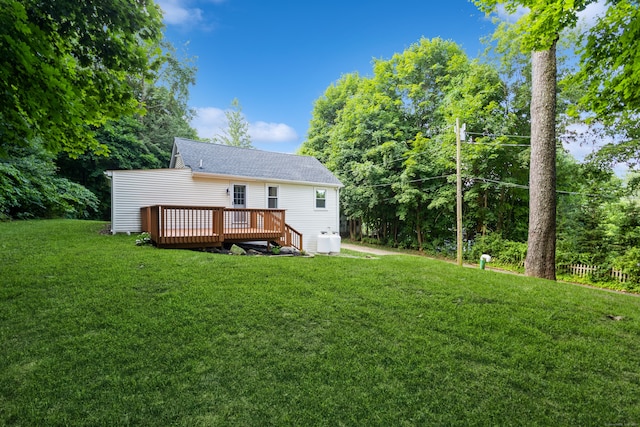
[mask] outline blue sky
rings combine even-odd
[[[164,12],[167,38],[180,50],[184,49],[189,56],[195,56],[198,70],[196,85],[191,88],[190,106],[196,109],[198,116],[192,123],[202,137],[210,137],[225,127],[224,110],[229,108],[233,99],[238,97],[249,126],[254,147],[265,150],[294,153],[305,139],[314,103],[331,84],[347,73],[357,72],[365,76],[372,75],[372,58],[389,59],[392,55],[403,51],[422,37],[430,38],[439,37],[458,43],[471,58],[477,58],[484,48],[480,39],[491,34],[495,26],[468,0],[396,0],[392,2],[376,0],[365,1],[333,0],[316,1],[248,0],[156,0]]]
[[[181,51],[186,42],[187,55],[197,57],[197,84],[191,88],[190,105],[198,111],[198,117],[192,124],[202,137],[210,137],[224,126],[224,110],[229,108],[233,98],[238,98],[248,122],[254,146],[268,151],[295,152],[305,138],[314,103],[330,85],[344,74],[355,72],[365,75],[372,75],[372,58],[389,59],[394,53],[403,51],[422,37],[450,39],[461,45],[470,57],[477,57],[482,48],[479,37],[492,33],[493,26],[473,4],[466,0],[431,1],[419,0],[397,0],[393,2],[374,0],[366,2],[327,0],[323,1],[195,0],[156,0],[164,12],[167,38]]]

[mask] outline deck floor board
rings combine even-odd
[[[240,236],[249,234],[258,236],[263,235],[268,237],[277,236],[281,236],[283,232],[276,230],[269,230],[253,228],[225,228],[223,235],[225,238],[233,239],[234,236]],[[165,229],[163,232],[163,237],[218,237],[219,233],[215,233],[210,229]]]
[[[171,206],[155,205],[141,208],[141,224],[144,231],[150,232],[151,238],[158,246],[167,247],[195,247],[220,246],[225,242],[261,241],[272,242],[282,245],[290,245],[302,249],[302,235],[285,222],[285,211],[276,209],[241,209],[217,207],[193,206]]]

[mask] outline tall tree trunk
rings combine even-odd
[[[398,238],[399,224],[397,220],[395,220],[393,224],[393,240],[395,245],[397,246],[398,244]]]
[[[418,250],[421,251],[423,250],[421,223],[420,214],[420,208],[418,205],[418,208],[416,212],[416,230],[418,245]]]
[[[556,143],[555,136],[556,90],[556,50],[555,43],[549,50],[532,52],[532,78],[531,123],[530,196],[529,226],[528,233],[528,249],[525,266],[526,275],[555,280],[556,222]]]
[[[501,187],[500,192],[500,204],[498,210],[498,217],[497,222],[496,231],[501,233],[503,229],[504,225],[504,220],[505,212],[504,208],[505,202],[505,189]]]
[[[484,222],[485,215],[485,211],[483,208],[483,198],[482,194],[478,194],[477,199],[477,206],[478,216],[475,229],[476,233],[480,233],[480,234],[484,235],[483,230],[485,225]]]

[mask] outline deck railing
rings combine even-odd
[[[142,230],[150,233],[150,237],[159,247],[174,246],[194,247],[220,243],[225,239],[222,234],[223,226],[223,214],[224,208],[218,207],[183,206],[171,206],[157,205],[141,208],[141,220]]]
[[[277,209],[247,209],[215,207],[187,206],[173,206],[157,205],[141,208],[141,221],[142,231],[149,232],[152,240],[158,247],[195,247],[220,246],[223,242],[244,241],[254,240],[258,241],[277,242],[283,246],[293,246],[302,250],[302,234],[286,224],[285,219],[285,210]]]
[[[264,235],[272,235],[273,238],[278,238],[284,233],[285,215],[285,211],[272,209],[250,209],[228,208],[224,210],[224,234],[238,238],[264,237]]]
[[[280,246],[291,246],[296,248],[302,251],[303,245],[303,235],[292,227],[285,223],[285,232],[284,236],[280,241]]]

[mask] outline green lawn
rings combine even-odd
[[[31,221],[0,224],[0,425],[33,426],[64,425],[110,426],[321,425],[635,425],[640,423],[640,297],[468,268],[414,256],[389,256],[376,259],[343,257],[242,257],[134,246],[135,236],[98,234],[104,223],[73,221]]]

